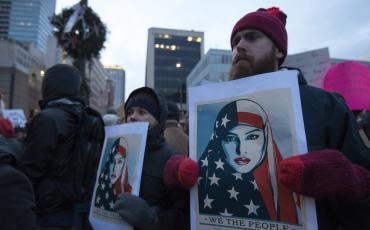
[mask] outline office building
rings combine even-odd
[[[11,0],[9,20],[9,26],[8,37],[12,38],[23,43],[31,43],[35,44],[38,49],[45,53],[47,52],[49,36],[52,34],[52,26],[49,21],[49,17],[52,16],[55,11],[56,5],[56,0]]]
[[[9,0],[3,0],[1,1],[0,2],[0,38],[8,37],[9,25],[9,19],[10,13],[11,1]]]
[[[4,55],[0,55],[0,91],[3,96],[6,108],[15,109],[22,109],[27,117],[30,112],[39,108],[38,102],[41,98],[41,86],[42,78],[45,72],[45,67],[43,61],[42,55],[40,55],[38,49],[33,49],[13,39],[0,39],[0,53]]]
[[[89,105],[93,108],[97,110],[101,114],[105,114],[108,107],[108,101],[109,85],[107,84],[107,80],[109,75],[102,64],[99,59],[93,58],[91,61],[91,67],[89,67],[86,76],[89,86],[90,93],[89,96]]]
[[[110,86],[109,93],[108,106],[113,108],[116,109],[124,102],[125,98],[125,73],[124,69],[120,66],[116,65],[111,66],[111,65],[107,66],[107,64],[104,68],[108,73],[109,82]]]
[[[164,95],[168,101],[173,101],[181,105],[186,103],[186,79],[188,75],[201,58],[202,58],[204,50],[204,32],[155,28],[150,28],[148,32],[147,60],[146,63],[146,86],[153,87]]]
[[[187,77],[187,87],[191,87],[211,83],[226,81],[228,78],[229,73],[231,64],[231,50],[210,49]]]

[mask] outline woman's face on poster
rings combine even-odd
[[[117,153],[118,154],[115,154],[113,161],[113,166],[111,167],[110,178],[112,184],[113,184],[121,177],[123,168],[125,163],[125,158],[121,155]]]
[[[264,156],[264,145],[265,140],[264,133],[263,129],[257,128],[253,126],[249,126],[244,124],[239,124],[232,128],[227,134],[225,139],[220,142],[226,155],[226,159],[231,167],[235,169],[238,173],[247,173],[252,171],[259,163]]]

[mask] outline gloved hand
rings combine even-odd
[[[286,186],[293,191],[303,195],[309,196],[315,198],[322,198],[331,197],[340,200],[355,202],[367,198],[370,194],[370,175],[368,171],[360,166],[357,165],[350,162],[343,154],[336,150],[325,149],[318,151],[313,151],[302,155],[290,157],[280,162],[279,167],[279,180]]]
[[[166,162],[164,170],[164,182],[166,186],[172,188],[189,189],[196,184],[198,179],[199,173],[199,169],[198,165],[195,161],[184,155],[174,155]]]
[[[158,217],[157,208],[149,206],[147,202],[143,199],[137,196],[124,192],[119,197],[115,204],[115,208],[119,214],[122,218],[124,220],[129,224],[140,229],[146,230],[151,229],[152,225],[156,224],[158,221]]]

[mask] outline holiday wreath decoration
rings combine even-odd
[[[52,25],[55,27],[54,34],[59,45],[64,48],[68,55],[75,59],[83,57],[90,61],[94,57],[99,57],[99,52],[103,49],[107,31],[105,24],[100,19],[98,15],[89,7],[77,4],[71,8],[63,9],[61,13],[57,15],[53,15],[50,20]]]

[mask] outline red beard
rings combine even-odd
[[[232,66],[229,75],[229,80],[233,80],[251,76],[269,72],[272,72],[276,70],[276,66],[275,63],[276,61],[274,49],[271,49],[271,52],[270,52],[261,59],[259,60],[255,60],[253,56],[248,55],[244,52],[238,52],[235,56],[232,62]]]

